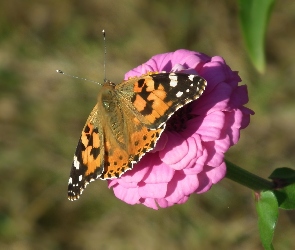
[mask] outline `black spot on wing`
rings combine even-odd
[[[87,124],[84,129],[85,134],[86,133],[89,133],[90,132],[90,128]]]
[[[144,85],[145,79],[142,79],[138,80],[138,87],[140,88]]]
[[[95,159],[99,156],[100,152],[100,148],[95,148],[93,147],[90,152],[91,156],[92,154]]]
[[[152,100],[146,100],[146,105],[142,111],[140,113],[143,115],[149,115],[153,112],[153,108],[152,108],[154,101]]]

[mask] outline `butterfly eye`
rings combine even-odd
[[[114,92],[108,89],[107,90],[103,90],[101,96],[101,101],[105,110],[109,112],[110,111],[115,108],[114,105],[114,101],[115,97],[114,96]]]
[[[110,111],[110,102],[108,101],[103,101],[103,105],[106,110],[109,111]]]

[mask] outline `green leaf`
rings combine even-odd
[[[295,170],[288,168],[278,168],[273,171],[269,178],[273,180],[275,187],[274,194],[276,195],[278,202],[280,208],[285,209],[295,209]]]
[[[295,181],[295,170],[288,168],[277,168],[279,169],[275,169],[269,177],[270,179],[274,180],[278,179],[282,179],[288,182],[289,183],[294,183]]]
[[[247,51],[254,66],[260,73],[263,73],[265,68],[265,62],[264,43],[266,30],[269,17],[274,0],[239,0],[240,14],[240,20],[242,31],[243,36]]]
[[[295,209],[295,184],[291,184],[281,189],[277,190],[274,191],[275,196],[276,195],[278,202],[280,208],[285,209]]]
[[[260,193],[258,199],[257,198],[256,208],[258,215],[258,223],[261,241],[265,250],[273,250],[272,241],[276,224],[277,223],[278,215],[278,203],[276,197],[272,191],[265,191]]]

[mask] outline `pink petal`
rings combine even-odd
[[[197,126],[199,122],[202,122],[198,129],[197,129],[196,133],[200,135],[202,141],[211,141],[219,139],[221,135],[221,130],[223,127],[225,121],[225,117],[224,113],[220,111],[215,112],[203,117],[200,116],[193,120],[197,120],[196,121]]]
[[[197,188],[199,184],[199,181],[197,175],[184,175],[182,171],[178,171],[175,175],[171,182],[168,185],[168,187],[166,199],[168,202],[176,203],[186,195],[193,193]]]
[[[143,198],[142,204],[148,207],[153,209],[158,210],[158,207],[155,201],[155,199],[149,198],[145,198],[144,200]]]
[[[216,85],[221,82],[225,82],[227,78],[227,75],[225,71],[224,70],[224,64],[220,63],[222,62],[214,61],[216,62],[212,61],[205,64],[201,72],[199,72],[201,76],[202,76],[208,81],[206,82],[210,82],[207,87],[206,90],[207,92],[211,92],[213,88],[215,88]]]
[[[198,157],[194,163],[188,168],[183,169],[183,172],[187,175],[194,175],[199,174],[202,170],[203,172],[204,165],[208,160],[208,154],[206,149],[204,147],[202,156]]]
[[[167,192],[167,183],[156,183],[158,184],[152,183],[154,184],[144,184],[143,186],[139,187],[138,191],[140,196],[140,197],[145,198],[164,198]]]
[[[169,140],[165,148],[165,149],[160,152],[159,151],[159,156],[163,162],[164,162],[168,165],[179,163],[183,157],[185,157],[188,152],[188,144],[187,142],[180,134],[168,132],[167,130],[166,134],[168,135]]]
[[[214,112],[215,111],[220,111],[224,110],[228,107],[229,99],[232,93],[232,89],[229,85],[224,83],[219,83],[211,92],[207,92],[207,89],[205,90],[204,95],[201,96],[201,98],[193,102],[193,109],[190,113],[197,115],[203,115]]]
[[[195,193],[199,193],[198,194],[206,192],[211,188],[212,184],[211,180],[208,178],[205,172],[201,172],[198,176],[199,181],[199,185],[197,189],[196,188]]]
[[[137,204],[140,198],[138,191],[138,188],[126,188],[120,185],[117,185],[113,187],[114,193],[116,197],[122,200],[127,203],[132,205]]]
[[[136,182],[125,182],[123,179],[119,178],[117,183],[123,187],[126,188],[136,188],[138,187],[138,183]]]
[[[243,113],[244,114],[243,119],[241,125],[241,129],[243,129],[247,127],[249,125],[250,121],[250,115],[254,115],[255,114],[254,111],[251,110],[245,107],[240,107],[240,109]]]
[[[165,208],[173,205],[174,204],[169,202],[165,199],[156,199],[156,201],[161,208]]]
[[[229,105],[232,109],[237,108],[247,103],[248,103],[248,97],[247,86],[245,85],[241,85],[243,86],[238,86],[233,92],[230,98],[230,102]]]
[[[208,142],[204,142],[203,145],[207,150],[208,154],[207,160],[206,160],[205,164],[215,167],[220,165],[224,158],[224,152],[221,152],[226,148],[228,148],[225,144],[226,141],[221,141],[215,140],[217,141]]]
[[[182,204],[186,202],[188,200],[189,196],[185,196],[181,198],[177,203],[178,204]]]
[[[150,173],[143,179],[144,183],[168,183],[173,177],[175,170],[173,169],[169,166],[164,163],[158,158],[157,161],[154,162],[154,166],[150,167]]]
[[[111,180],[107,180],[108,184],[108,187],[109,189],[116,185],[118,183],[118,179],[109,179]]]
[[[180,144],[173,147],[173,143],[169,141],[169,145],[174,149],[169,151],[169,149],[168,148],[160,152],[159,155],[160,156],[162,161],[166,163],[169,167],[174,169],[177,170],[181,170],[181,169],[190,167],[196,159],[198,151],[197,148],[197,143],[194,138],[195,137],[191,137],[184,141],[185,143]],[[176,153],[172,154],[171,153],[172,151]]]
[[[180,49],[172,53],[171,59],[171,63],[172,67],[176,64],[178,63],[184,65],[186,65],[187,68],[196,68],[198,72],[198,66],[199,64],[203,64],[211,59],[211,58],[204,54],[196,52],[183,49]]]
[[[209,171],[207,173],[208,178],[210,179],[213,184],[215,184],[224,178],[226,174],[226,165],[223,161],[220,165],[221,166],[216,167]]]
[[[225,112],[225,114],[226,120],[225,118],[226,123],[222,132],[224,135],[224,136],[228,135],[228,137],[230,140],[230,146],[236,144],[239,139],[240,135],[240,129],[243,117],[243,113],[239,110],[234,111],[236,112]]]

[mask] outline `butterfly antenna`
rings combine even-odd
[[[104,82],[105,82],[107,81],[106,76],[106,35],[105,30],[102,30],[103,35],[104,49]]]
[[[61,70],[56,70],[56,72],[62,74],[73,78],[80,79],[90,82],[97,83],[95,84],[101,85],[99,82],[91,80],[84,78],[79,77],[77,76],[71,75],[66,73]]]
[[[106,34],[105,30],[102,30],[103,35],[104,49],[104,62],[103,67],[104,65],[104,82],[106,82],[107,81],[106,76]],[[101,85],[100,83],[95,81],[84,78],[79,77],[72,75],[66,73],[61,70],[56,70],[56,72],[73,78],[80,79],[91,82]]]

